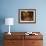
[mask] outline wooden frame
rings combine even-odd
[[[36,23],[36,9],[19,9],[19,15],[18,13],[19,18],[17,19],[19,19],[19,23]]]

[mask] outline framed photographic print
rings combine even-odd
[[[36,23],[36,9],[19,9],[19,15],[18,13],[19,19],[19,23]]]

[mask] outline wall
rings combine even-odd
[[[34,31],[37,31],[37,32],[42,32],[43,34],[46,32],[46,21],[45,20],[46,20],[46,0],[0,0],[0,18],[1,20],[3,19],[4,20],[4,18],[6,18],[6,17],[13,17],[15,20],[14,26],[11,26],[11,30],[12,32],[19,32],[20,31],[20,32],[29,31],[30,33],[32,31],[34,32]],[[35,8],[36,9],[36,24],[20,24],[18,23],[18,9],[34,9]],[[0,24],[0,32],[8,32],[8,26],[5,25],[4,23],[1,22],[1,24]],[[44,32],[44,33],[43,33]]]
[[[45,8],[46,1],[44,0],[40,1],[42,0],[34,0],[36,1],[32,0],[18,0],[20,1],[16,0],[1,0],[1,13],[0,17],[3,17],[1,18],[6,17],[4,18],[9,17],[13,17],[15,19],[15,23],[14,26],[11,27],[11,31],[14,31],[12,32],[17,31],[38,31],[42,32],[46,31],[46,27],[45,29],[46,25],[45,27],[46,21],[45,22],[46,18],[46,6]],[[36,10],[36,21],[37,19],[36,24],[19,24],[18,21],[18,9],[32,9],[35,8]],[[1,27],[2,32],[8,31],[8,27],[7,26],[3,24]]]

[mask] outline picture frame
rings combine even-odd
[[[19,21],[17,22],[22,23],[36,23],[36,9],[19,9],[18,16]]]

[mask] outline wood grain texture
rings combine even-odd
[[[37,33],[39,35],[25,35],[25,32],[10,32],[13,34],[9,35],[8,35],[6,31],[4,34],[4,46],[43,46],[43,35],[39,32],[34,32]]]

